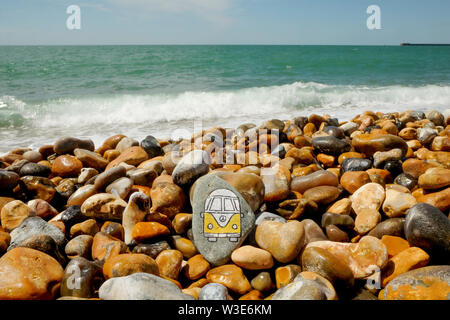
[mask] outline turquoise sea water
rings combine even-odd
[[[216,125],[233,126],[246,122],[258,123],[264,119],[277,118],[283,119],[312,113],[329,114],[345,120],[365,110],[386,111],[400,111],[408,109],[436,109],[442,111],[450,107],[450,47],[343,46],[17,46],[0,46],[0,152],[23,146],[36,147],[45,143],[52,143],[59,137],[68,135],[91,138],[98,144],[109,135],[121,133],[140,139],[149,134],[166,138],[183,134],[179,129],[193,130],[200,120],[206,126]]]

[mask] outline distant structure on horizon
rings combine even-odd
[[[450,44],[433,44],[429,43],[431,44],[421,43],[402,43],[399,45],[404,46],[450,46]]]

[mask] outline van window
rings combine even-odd
[[[214,198],[212,201],[210,208],[211,211],[221,211],[222,209],[222,207],[221,198]]]
[[[233,205],[232,199],[229,198],[225,198],[224,201],[224,206],[225,210],[223,211],[235,211],[235,209]]]
[[[237,211],[240,211],[240,208],[239,199],[233,199],[235,207]]]

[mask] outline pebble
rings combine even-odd
[[[141,192],[134,192],[130,197],[122,216],[122,224],[124,232],[124,240],[127,245],[133,244],[133,239],[132,234],[133,230],[137,223],[144,222],[147,214],[149,210],[151,200],[147,196]],[[123,179],[129,179],[127,178],[120,178]]]
[[[412,207],[407,214],[404,226],[404,230],[406,238],[411,246],[419,247],[430,252],[433,258],[445,261],[449,264],[450,254],[450,221],[446,215],[437,208],[425,203],[419,203]]]
[[[69,155],[63,155],[58,157],[54,160],[52,164],[51,171],[55,176],[66,177],[76,177],[80,174],[82,167],[83,169],[83,164],[80,160],[73,156]]]
[[[123,241],[124,239],[124,229],[123,227],[120,223],[116,222],[106,221],[102,226],[100,231],[112,236],[118,239]]]
[[[90,140],[84,140],[71,137],[65,137],[58,140],[54,143],[53,148],[54,152],[60,155],[63,154],[69,154],[73,152],[76,148],[80,148],[85,149],[90,151],[94,151],[94,143]]]
[[[338,228],[337,226],[333,225],[327,225],[326,228],[326,233],[328,240],[336,242],[349,242],[349,238],[347,233]]]
[[[302,270],[307,271],[314,272],[324,277],[337,287],[344,288],[348,288],[354,286],[354,276],[352,270],[343,262],[334,255],[325,249],[318,247],[307,247],[303,252],[300,259],[302,268]]]
[[[23,158],[31,162],[37,163],[38,162],[44,159],[41,153],[37,151],[29,150],[31,151],[27,151],[23,154]]]
[[[82,162],[84,166],[96,169],[97,170],[103,170],[107,166],[109,162],[101,156],[101,155],[91,151],[84,149],[78,149],[78,148],[73,151],[76,158]]]
[[[191,240],[184,237],[178,236],[173,236],[172,239],[174,248],[182,252],[184,257],[188,259],[198,254],[197,248]]]
[[[355,219],[355,230],[358,234],[362,235],[367,233],[371,230],[376,227],[376,225],[380,222],[382,217],[378,211],[379,210],[371,209],[362,209],[358,214]]]
[[[345,190],[351,194],[352,194],[362,186],[366,184],[371,182],[370,178],[368,173],[364,171],[347,171],[341,176],[340,183]]]
[[[177,285],[170,281],[149,273],[136,273],[122,277],[117,277],[109,279],[103,283],[99,290],[99,298],[102,300],[196,300],[192,296],[183,293]]]
[[[109,259],[120,254],[128,252],[129,250],[125,243],[116,238],[113,237],[102,232],[98,232],[94,237],[92,247],[92,259],[103,263]]]
[[[387,265],[384,269],[382,275],[382,287],[384,287],[392,280],[399,275],[409,271],[415,269],[426,266],[430,260],[430,256],[426,252],[419,248],[415,247],[411,247],[402,251],[394,256],[389,260]]]
[[[395,236],[401,237],[404,236],[404,226],[405,218],[389,218],[391,219],[386,219],[386,220],[379,223],[375,228],[370,231],[368,235],[381,239],[384,235]]]
[[[197,280],[201,278],[210,270],[210,266],[209,262],[205,259],[203,257],[200,253],[196,255],[187,260],[186,264],[183,268],[183,272],[186,278],[190,280]]]
[[[186,204],[186,196],[181,188],[177,185],[173,183],[165,182],[155,183],[152,188],[150,194],[151,194],[152,206],[151,210],[154,212],[159,212],[166,215],[167,217],[172,218],[178,213],[182,211]]]
[[[121,153],[122,153],[126,150],[134,146],[139,146],[139,142],[137,140],[127,137],[123,137],[117,144],[115,148],[115,149]]]
[[[296,191],[302,194],[309,189],[320,186],[332,186],[336,187],[339,183],[338,177],[334,174],[328,171],[324,170],[321,170],[314,172],[305,176],[301,176],[293,178],[291,184],[291,190]]]
[[[91,249],[93,242],[93,236],[89,235],[81,235],[74,237],[66,244],[65,249],[65,253],[69,259],[73,259],[79,257],[90,259],[91,257]]]
[[[403,154],[401,149],[396,148],[389,151],[382,152],[380,151],[375,152],[373,156],[374,161],[373,163],[375,168],[380,168],[388,161],[397,161],[402,159]]]
[[[49,177],[51,170],[50,168],[44,165],[32,162],[28,162],[21,167],[19,173],[20,176],[34,176]]]
[[[383,211],[388,217],[393,218],[398,217],[405,216],[410,208],[414,206],[418,201],[408,192],[401,192],[397,190],[393,189],[386,189],[386,196],[382,208]]]
[[[352,207],[351,206],[352,203],[350,199],[348,198],[345,198],[341,199],[332,204],[326,211],[330,213],[334,213],[338,214],[349,215],[351,211]]]
[[[158,175],[156,171],[151,169],[133,169],[128,171],[127,172],[127,177],[131,179],[135,185],[150,186],[152,185],[152,183]]]
[[[216,267],[210,270],[206,275],[207,280],[213,283],[218,283],[223,285],[232,291],[241,295],[246,293],[252,289],[250,283],[240,267],[230,264],[220,266]]]
[[[122,215],[127,205],[125,201],[111,194],[105,193],[98,193],[86,199],[81,206],[81,211],[84,216],[104,220],[122,220]]]
[[[407,174],[403,173],[401,173],[395,178],[394,183],[405,187],[411,190],[416,186],[418,181],[413,177]]]
[[[182,234],[186,232],[192,226],[192,222],[193,214],[187,213],[179,213],[177,214],[176,214],[172,222],[174,229],[177,234]]]
[[[99,233],[100,229],[95,219],[89,219],[87,220],[82,222],[74,225],[70,228],[70,236],[71,238],[75,237],[79,235],[87,235],[94,236],[98,231]]]
[[[104,281],[101,267],[95,263],[83,257],[76,257],[67,264],[61,283],[60,293],[62,297],[92,298],[94,298],[99,287],[99,284]]]
[[[8,250],[19,247],[29,238],[33,236],[46,235],[50,236],[55,242],[59,248],[64,248],[66,241],[64,233],[59,229],[51,224],[48,223],[44,220],[38,217],[29,217],[24,220],[21,224],[10,233],[11,237],[11,243]]]
[[[206,175],[198,180],[193,196],[193,212],[192,227],[195,246],[205,259],[214,265],[220,265],[228,262],[231,257],[232,252],[241,245],[248,235],[253,227],[255,222],[255,216],[252,210],[241,194],[229,184],[222,179],[215,175]]]
[[[122,199],[125,199],[129,194],[131,190],[133,185],[133,181],[129,178],[125,177],[123,177],[116,180],[112,183],[107,186],[105,191]]]
[[[382,269],[387,264],[388,258],[387,250],[381,240],[371,236],[364,236],[356,243],[346,243],[327,241],[319,241],[310,243],[306,246],[305,250],[310,247],[317,247],[325,249],[330,253],[337,257],[340,261],[345,262],[352,271],[355,279],[360,279],[372,275],[376,268]]]
[[[106,170],[119,166],[122,162],[127,164],[130,165],[136,166],[140,164],[142,162],[148,159],[148,155],[146,151],[142,148],[138,146],[133,146],[123,151],[118,157],[113,160],[106,166]]]
[[[426,172],[419,176],[418,183],[419,187],[426,189],[438,189],[446,187],[450,185],[450,169],[441,168],[437,167],[435,168],[430,168],[426,170]]]
[[[183,259],[183,255],[180,251],[176,250],[164,250],[157,256],[155,260],[158,266],[160,274],[164,276],[175,280],[178,279],[182,266]]]
[[[386,247],[388,252],[389,257],[390,257],[394,256],[403,251],[409,248],[410,248],[409,242],[406,240],[402,238],[397,236],[383,235],[381,239],[381,240]]]
[[[337,138],[333,136],[323,136],[312,139],[312,144],[314,148],[318,153],[322,153],[332,155],[339,155],[342,153],[350,151],[351,146],[347,141]]]
[[[219,283],[209,283],[202,287],[198,295],[198,300],[228,300],[228,288],[223,285]]]
[[[59,293],[60,286],[64,271],[60,264],[52,257],[40,251],[28,248],[15,248],[3,255],[0,259],[0,300],[48,300],[55,299]]]
[[[140,142],[140,146],[147,152],[149,159],[151,159],[155,157],[163,155],[164,153],[160,145],[160,144],[156,138],[150,135],[148,136],[147,136]]]
[[[426,203],[431,205],[437,208],[443,212],[448,212],[446,211],[450,209],[450,187],[447,188],[437,192],[430,193],[416,197],[418,203]]]
[[[322,215],[321,224],[322,228],[326,228],[329,225],[334,225],[342,228],[347,230],[351,230],[355,227],[355,223],[354,219],[350,216],[349,215],[345,215],[330,213],[327,212]]]
[[[275,287],[273,283],[269,272],[265,271],[264,271],[262,272],[261,272],[257,275],[251,280],[251,284],[252,288],[261,292],[266,292],[271,290]]]
[[[257,226],[255,236],[256,241],[259,247],[268,251],[269,251],[276,260],[282,263],[287,263],[293,260],[298,255],[304,244],[305,233],[303,223],[295,220],[283,224],[275,221],[263,221]]]
[[[71,205],[73,206],[69,206],[66,210],[62,212],[61,216],[61,220],[67,227],[71,227],[73,225],[81,222],[88,219],[87,217],[86,217],[82,214],[80,206],[76,205]]]
[[[156,258],[158,254],[164,250],[168,250],[171,249],[171,248],[167,241],[163,240],[164,241],[161,241],[149,244],[143,243],[136,245],[133,249],[133,253],[140,253],[145,254],[154,259]]]
[[[58,215],[58,211],[46,201],[41,199],[33,199],[35,200],[30,200],[27,204],[27,206],[32,209],[31,210],[35,212],[36,216],[40,217],[44,219],[52,218]]]
[[[268,269],[272,268],[273,264],[273,259],[271,254],[267,251],[250,245],[246,245],[234,250],[231,256],[231,259],[235,264],[244,269],[251,270],[259,270]]]
[[[341,167],[341,171],[343,172],[354,171],[364,171],[370,169],[372,166],[372,162],[370,159],[352,158],[347,158],[342,161]]]
[[[380,151],[387,151],[398,148],[402,150],[402,157],[406,154],[408,147],[405,141],[401,138],[397,136],[389,134],[369,133],[371,134],[359,134],[354,136],[352,140],[352,145],[357,151],[362,153],[369,157],[373,156],[375,152]]]
[[[0,191],[4,191],[13,189],[18,183],[19,181],[20,177],[17,173],[9,171],[1,170],[0,171]]]
[[[303,197],[308,200],[313,201],[318,204],[328,204],[334,201],[338,198],[340,194],[340,190],[336,187],[330,186],[320,186],[312,188],[311,188],[304,192]]]
[[[69,207],[74,205],[81,206],[87,199],[96,194],[97,191],[94,185],[85,185],[76,190],[69,198],[67,201],[67,206],[70,206]]]
[[[170,233],[169,229],[165,226],[157,222],[139,222],[134,225],[131,233],[132,239],[139,243],[144,242],[150,239],[155,238],[159,236],[169,235]]]
[[[105,190],[106,187],[118,179],[126,176],[126,170],[123,166],[118,166],[105,171],[100,174],[96,177],[94,182],[94,186],[96,190],[101,191]]]
[[[106,280],[116,277],[124,277],[136,273],[147,273],[157,275],[161,274],[160,273],[158,266],[154,259],[144,254],[127,253],[117,255],[106,260],[105,264],[103,266],[103,274]]]
[[[315,241],[317,241],[328,240],[320,226],[314,221],[310,219],[305,219],[303,220],[302,221],[304,226],[305,240],[305,244]]]
[[[2,207],[1,212],[1,226],[5,231],[10,232],[19,226],[24,220],[28,218],[36,215],[35,211],[20,200],[14,200],[9,202]]]
[[[202,150],[193,150],[184,156],[177,164],[172,173],[172,177],[175,184],[182,186],[191,184],[200,177],[208,173],[209,169],[209,164],[211,161],[210,157],[208,153]]]
[[[379,294],[379,299],[384,300],[447,300],[450,292],[450,266],[446,265],[436,265],[416,269],[404,273],[391,280],[384,289]]]
[[[357,215],[365,209],[373,209],[378,211],[383,203],[385,196],[385,192],[384,188],[380,185],[376,183],[368,183],[359,188],[350,198],[352,202],[352,208]]]
[[[53,238],[48,235],[42,234],[40,235],[33,235],[24,240],[20,245],[20,247],[24,247],[34,249],[40,251],[49,255],[56,259],[60,264],[65,265],[65,257],[62,255]]]

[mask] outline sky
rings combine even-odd
[[[0,0],[0,45],[105,45],[128,44],[275,44],[310,45],[397,45],[403,42],[426,43],[450,43],[450,0],[444,0],[67,0]],[[70,15],[66,11],[69,5],[77,5],[80,9],[81,29],[69,30],[65,23]],[[380,9],[381,29],[368,30],[366,22],[370,15],[366,12],[369,5],[377,5]]]

